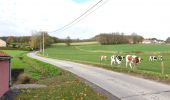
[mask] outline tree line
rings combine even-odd
[[[4,37],[0,37],[2,40],[6,41],[7,45],[7,47],[12,48],[10,47],[15,48],[25,49],[29,50],[40,49],[41,45],[42,47],[43,36],[44,34],[44,43],[45,47],[49,46],[53,43],[54,43],[58,42],[58,38],[50,36],[47,32],[43,31],[39,31],[41,32],[32,32],[32,36],[12,36]]]
[[[99,42],[99,43],[103,45],[114,44],[127,44],[131,43],[136,44],[142,42],[144,38],[142,36],[135,34],[137,33],[133,33],[130,35],[124,35],[124,33],[120,33],[116,32],[117,33],[101,33],[101,34],[94,37],[95,40]]]
[[[70,43],[75,42],[86,42],[97,41],[101,44],[104,45],[121,44],[130,44],[128,43],[135,44],[140,43],[142,42],[144,38],[141,36],[135,33],[133,33],[130,35],[124,35],[124,33],[115,32],[113,33],[102,33],[92,38],[86,39],[72,39],[68,36],[67,38],[63,39],[58,39],[60,38],[50,36],[47,32],[43,31],[35,32],[37,31],[33,32],[32,31],[32,36],[16,36],[0,37],[3,40],[7,42],[7,46],[9,47],[16,48],[27,49],[31,50],[38,49],[42,48],[43,38],[43,34],[44,36],[44,45],[45,47],[49,46],[54,43],[66,43],[67,46],[70,46]],[[168,37],[165,42],[168,43],[170,43],[170,37]]]
[[[168,43],[170,43],[170,37],[168,37],[165,42]]]

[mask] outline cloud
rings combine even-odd
[[[72,25],[67,30],[61,31],[54,33],[49,33],[51,35],[64,38],[68,36],[72,38],[88,38],[100,33],[107,32],[123,32],[127,34],[131,34],[131,33],[135,32],[146,37],[154,37],[164,39],[168,37],[170,32],[169,28],[170,24],[170,16],[169,12],[170,6],[170,0],[109,0],[100,7],[101,4],[94,9],[90,12],[89,16],[82,18],[82,20]],[[80,4],[79,1],[71,0],[13,0],[15,1],[7,0],[0,0],[0,35],[31,35],[32,29],[37,31],[42,30],[50,32],[58,29],[62,27],[70,22],[79,16],[99,0],[82,0]]]

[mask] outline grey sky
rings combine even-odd
[[[107,32],[123,32],[127,34],[130,34],[134,32],[145,37],[146,38],[151,37],[155,37],[161,39],[165,39],[170,36],[170,16],[169,12],[170,6],[170,0],[108,0],[104,5],[79,22],[75,24],[71,27],[64,31],[59,31],[55,33],[50,33],[50,35],[65,38],[69,36],[72,38],[88,38],[100,33]],[[82,14],[84,12],[99,0],[87,0],[80,2],[80,0],[77,3],[73,0],[0,0],[0,36],[15,35],[31,35],[31,31],[39,31],[41,30],[50,32],[55,30],[65,25]]]

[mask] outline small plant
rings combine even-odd
[[[25,84],[30,83],[32,78],[31,77],[31,76],[25,73],[23,73],[19,75],[17,81],[18,84]]]

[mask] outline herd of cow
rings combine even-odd
[[[111,65],[113,65],[113,63],[116,64],[121,64],[123,60],[124,61],[126,62],[126,66],[127,68],[129,63],[130,68],[132,68],[137,64],[141,63],[141,62],[143,59],[142,58],[135,55],[128,55],[124,56],[116,55],[112,55],[111,58]],[[155,61],[159,60],[162,61],[163,59],[163,57],[161,56],[149,56],[149,61]],[[106,60],[107,60],[108,57],[106,56],[101,56],[100,59],[101,61]]]

